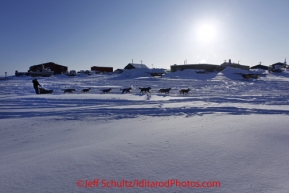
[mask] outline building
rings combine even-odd
[[[45,69],[49,69],[55,73],[53,74],[62,74],[67,72],[68,71],[68,67],[67,66],[63,66],[52,62],[47,62],[49,63],[45,63],[32,66],[29,68],[29,72],[41,72]]]
[[[104,73],[113,72],[113,67],[105,67],[93,66],[92,68],[91,66],[91,71],[103,72]]]
[[[118,69],[114,71],[114,73],[119,74],[123,73],[124,70],[122,69]]]
[[[186,69],[190,69],[202,71],[211,72],[216,71],[220,71],[224,69],[224,68],[219,65],[209,64],[189,64],[179,65],[175,64],[171,66],[171,72],[182,71]]]
[[[264,65],[259,64],[251,67],[249,68],[251,69],[259,69],[268,70],[269,67]]]
[[[239,68],[245,70],[249,70],[250,67],[248,66],[241,65],[236,63],[232,63],[230,59],[229,58],[229,62],[226,62],[226,61],[220,65],[210,64],[187,64],[179,65],[175,64],[171,66],[171,72],[174,72],[179,70],[181,71],[187,69],[191,69],[199,71],[208,72],[212,72],[216,71],[220,72],[221,71],[227,67]]]
[[[130,63],[123,69],[130,69],[128,70],[135,69],[150,69],[144,64],[140,64]]]
[[[242,69],[245,70],[249,70],[250,68],[250,66],[240,65],[239,63],[235,63],[231,62],[231,60],[230,58],[228,62],[225,61],[225,62],[220,65],[224,68],[225,68],[229,66],[229,67]]]
[[[269,71],[276,72],[281,72],[288,67],[286,60],[286,57],[285,60],[282,64],[282,62],[275,63],[269,66]]]

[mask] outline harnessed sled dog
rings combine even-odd
[[[140,93],[148,93],[146,92],[150,93],[150,91],[151,87],[143,88],[139,87],[140,91]]]
[[[119,89],[122,91],[122,95],[124,93],[130,93],[130,90],[133,88],[125,88],[123,89]]]
[[[161,89],[157,92],[162,93],[169,94],[169,93],[171,89],[172,88],[169,88],[165,89]]]
[[[64,95],[66,93],[72,93],[77,90],[73,89],[61,89],[64,91]]]
[[[186,94],[187,95],[190,90],[191,89],[182,89],[178,91],[181,92],[179,93],[185,95]]]
[[[101,90],[103,94],[108,93],[110,93],[111,89],[111,88],[107,89],[103,89]]]
[[[85,93],[90,91],[90,88],[86,88],[88,89],[82,89],[82,93]]]

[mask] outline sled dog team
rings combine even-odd
[[[139,87],[140,92],[138,93],[141,94],[150,93],[151,87],[143,88]],[[120,88],[120,91],[123,93],[121,94],[127,93],[131,93],[132,88],[130,87],[128,88]],[[159,89],[158,93],[170,94],[169,93],[171,89],[172,88],[167,88],[163,89]],[[187,95],[189,93],[190,89],[180,89],[179,92],[180,94]],[[109,88],[107,89],[102,89],[100,90],[102,94],[106,94],[111,92],[112,88]],[[74,89],[61,89],[65,92],[63,93],[72,93],[77,90]],[[82,93],[86,93],[90,91],[90,88],[86,88],[88,89],[82,89]]]
[[[33,82],[33,86],[35,90],[36,94],[50,94],[54,91],[52,90],[47,90],[42,87],[37,80],[38,79],[35,79],[31,82]],[[150,93],[151,87],[139,87],[140,93],[144,94],[146,93]],[[170,94],[169,93],[171,89],[172,88],[162,88],[164,89],[159,89],[158,93]],[[121,94],[128,93],[132,93],[130,92],[132,88],[130,87],[128,88],[124,88],[119,90],[123,93]],[[77,90],[75,89],[71,89],[71,88],[69,89],[62,89],[63,92],[64,90],[64,94],[67,93],[71,93],[71,94]],[[183,89],[179,90],[180,94],[187,95],[190,90],[191,89]],[[100,90],[102,94],[111,93],[109,92],[113,89],[109,88],[107,89],[102,89]],[[86,93],[90,91],[90,88],[86,88],[81,90],[82,93]]]

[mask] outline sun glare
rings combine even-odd
[[[201,24],[197,29],[197,40],[203,43],[208,43],[213,42],[216,38],[217,32],[216,27],[212,24]]]

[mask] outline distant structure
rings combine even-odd
[[[118,69],[114,71],[114,73],[119,74],[123,73],[124,70],[122,69]]]
[[[133,69],[150,69],[144,64],[140,64],[130,63],[123,69],[130,69],[128,70]]]
[[[249,70],[250,68],[250,66],[241,65],[238,63],[232,63],[230,58],[228,62],[225,61],[225,62],[221,64],[222,68],[223,66],[224,68],[229,66],[230,67],[235,68],[239,68],[245,70]]]
[[[286,60],[286,57],[285,60],[282,64],[282,62],[275,63],[269,66],[269,71],[276,72],[281,72],[288,67]]]
[[[113,72],[113,67],[107,67],[93,66],[92,68],[91,66],[91,71],[96,71],[105,73],[112,72]]]
[[[199,72],[211,72],[216,71],[220,72],[221,71],[227,67],[239,68],[245,70],[249,70],[250,67],[249,66],[241,65],[238,63],[232,63],[231,60],[230,58],[228,63],[226,61],[220,65],[212,64],[189,64],[179,65],[175,64],[171,66],[171,72],[174,72],[179,70],[181,71],[187,69],[191,69],[196,70]]]
[[[29,68],[29,72],[41,72],[45,70],[43,69],[49,69],[54,72],[54,76],[56,74],[62,74],[67,72],[68,71],[68,67],[67,66],[63,66],[52,62],[47,62],[49,63],[45,63],[32,66]]]
[[[209,64],[191,64],[179,65],[175,64],[171,66],[171,72],[182,71],[186,69],[191,69],[201,71],[211,72],[216,71],[222,71],[224,68],[219,65]]]
[[[165,69],[158,68],[154,68],[149,70],[151,71],[147,73],[150,74],[150,75],[155,77],[156,76],[160,76],[160,77],[167,73],[167,70]]]
[[[269,67],[261,64],[261,61],[260,64],[250,67],[250,69],[257,69],[268,70],[269,68]]]

